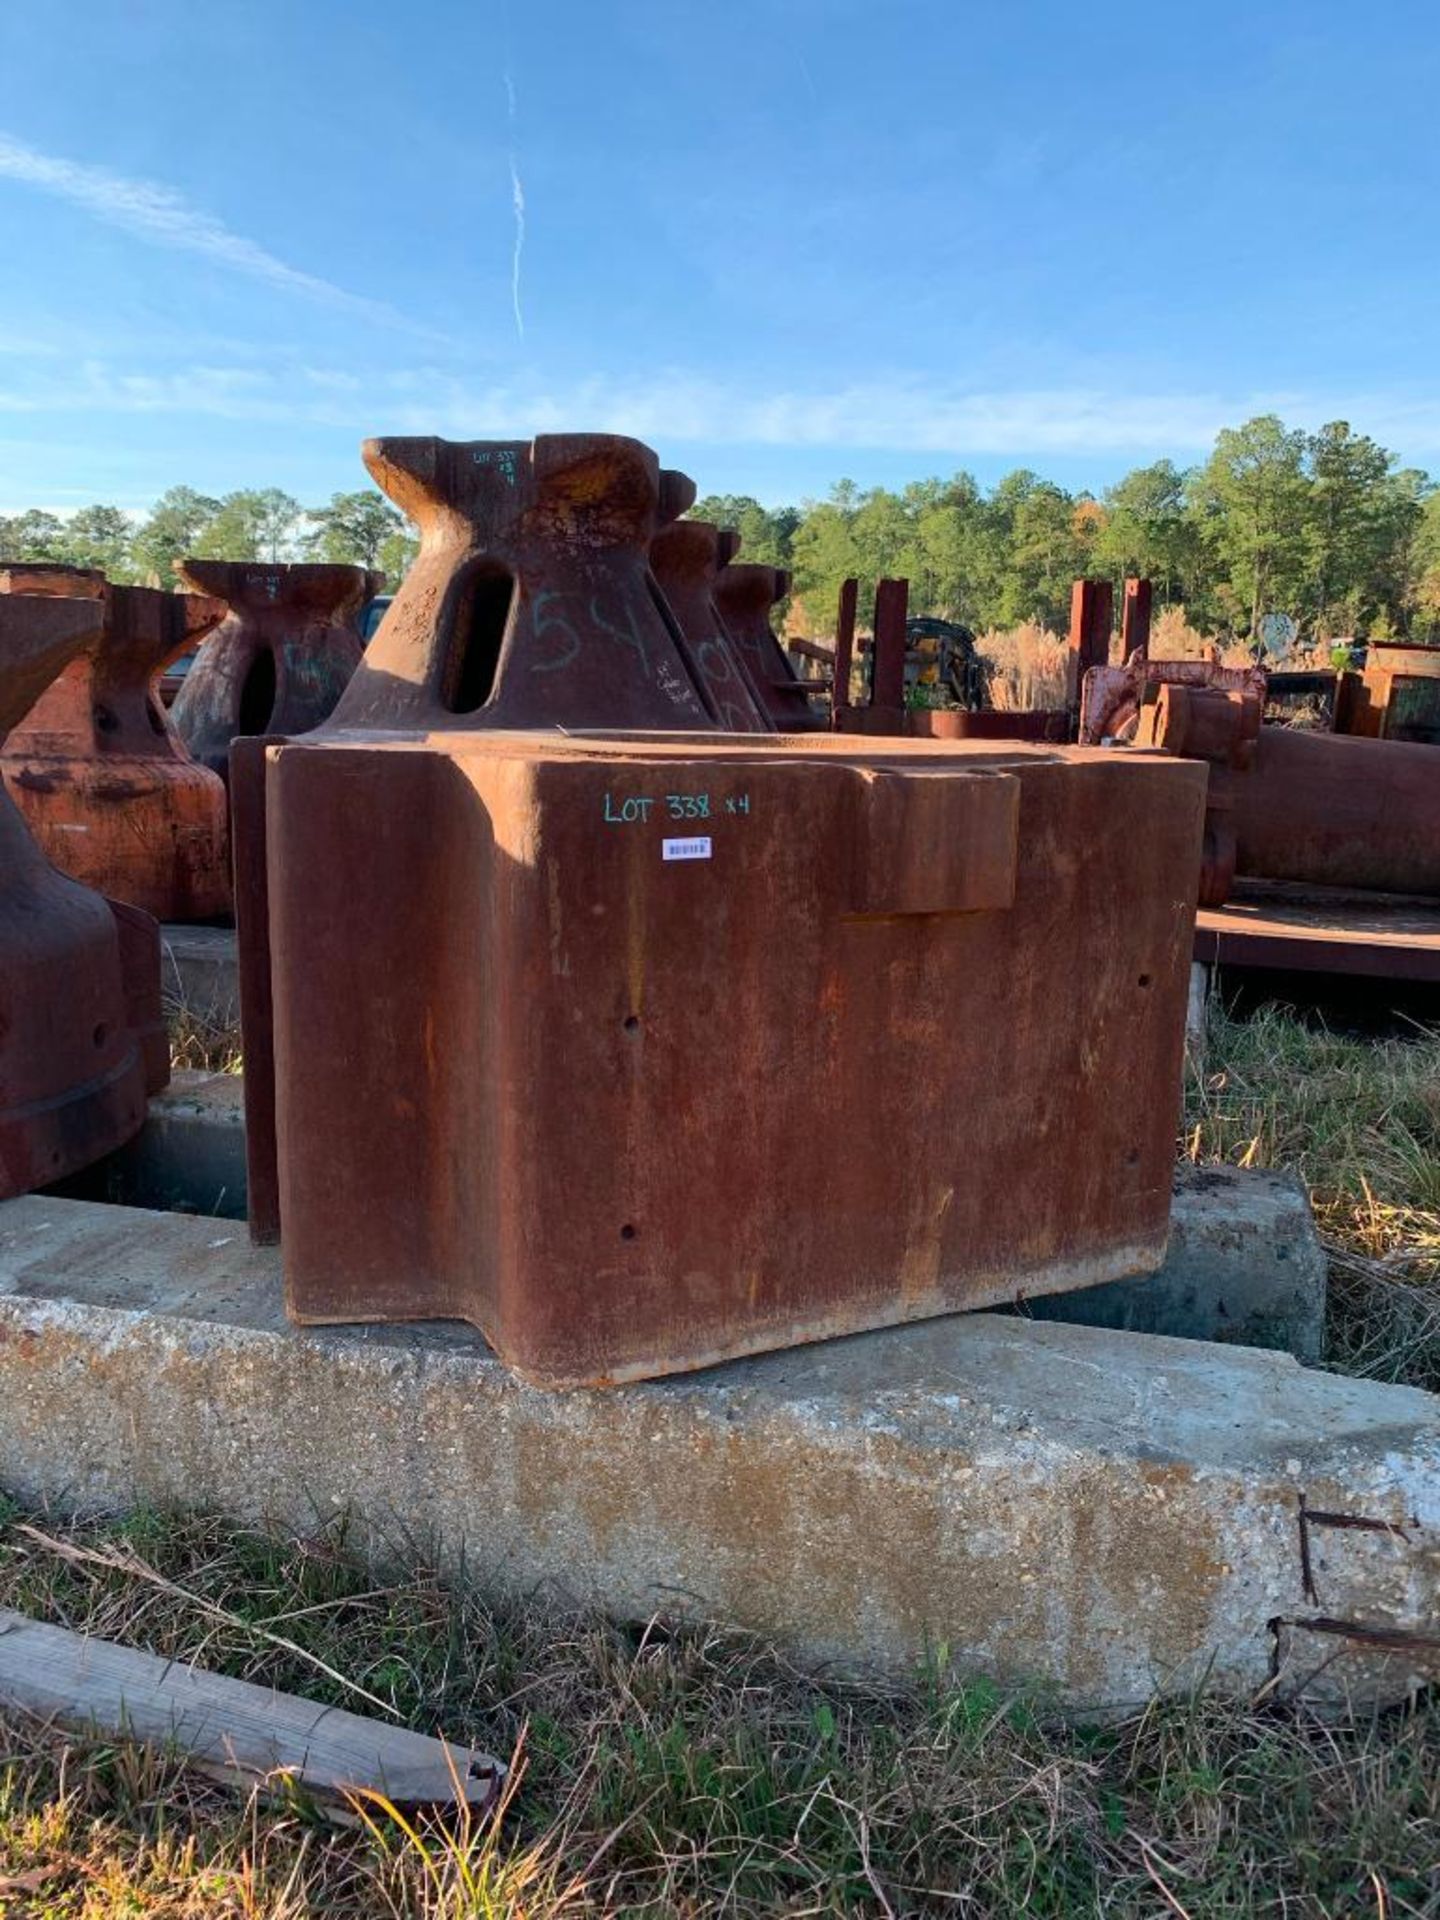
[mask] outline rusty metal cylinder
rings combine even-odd
[[[169,1077],[160,1017],[159,930],[148,916],[109,901],[58,872],[39,850],[13,800],[0,788],[0,1199],[25,1192],[79,1169],[129,1139],[144,1122],[147,1096]],[[99,599],[0,592],[0,742],[71,660],[103,634],[103,605]]]
[[[157,673],[222,621],[227,609],[216,599],[120,586],[102,589],[103,629],[94,643],[66,666],[8,738],[0,763],[7,785],[42,851],[63,873],[165,921],[220,919],[230,911],[227,805],[223,781],[188,755],[154,688]],[[72,583],[78,597],[85,597],[93,577],[76,572]]]
[[[1260,724],[1261,696],[1251,691],[1166,685],[1142,708],[1135,743],[1210,762],[1206,863],[1201,904],[1221,905],[1235,876],[1344,888],[1424,895],[1440,893],[1440,775],[1433,749],[1421,744],[1348,737]]]
[[[361,659],[362,647],[354,622],[364,601],[383,586],[384,575],[359,567],[322,564],[293,565],[189,559],[177,571],[192,591],[226,602],[228,615],[204,646],[185,679],[170,711],[180,737],[194,758],[228,781],[230,742],[236,737],[270,733],[299,734],[317,726],[330,716]]]

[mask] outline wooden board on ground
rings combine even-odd
[[[174,1749],[200,1766],[246,1783],[275,1789],[289,1783],[310,1794],[341,1800],[368,1793],[382,1795],[399,1807],[466,1802],[483,1812],[495,1804],[505,1768],[490,1756],[347,1711],[33,1620],[25,1615],[0,1608],[0,1708],[18,1709],[82,1733],[92,1729]]]

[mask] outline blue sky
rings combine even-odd
[[[684,0],[67,0],[0,9],[0,511],[111,500],[139,509],[176,481],[213,491],[276,483],[310,502],[365,482],[356,447],[365,434],[408,431],[479,437],[598,427],[638,433],[712,489],[782,500],[823,493],[842,474],[870,486],[968,467],[988,482],[1017,464],[1097,489],[1143,459],[1200,457],[1218,427],[1271,408],[1298,425],[1341,417],[1440,474],[1440,9],[1430,0],[1135,4],[1128,0],[739,0],[713,7]]]

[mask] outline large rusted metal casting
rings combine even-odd
[[[511,449],[410,442],[369,448],[372,468],[425,525],[421,558],[334,717],[305,739],[237,747],[235,837],[255,1230],[281,1231],[288,1311],[301,1322],[457,1317],[480,1325],[507,1362],[546,1386],[617,1381],[702,1366],[728,1356],[1151,1270],[1165,1247],[1205,769],[1158,755],[676,730],[584,733],[648,704],[670,719],[685,654],[656,608],[645,561],[662,490],[655,457],[634,444],[557,439]],[[1056,1020],[1079,975],[1088,982],[1085,1022]]]
[[[69,876],[165,921],[205,920],[228,915],[231,900],[226,797],[223,782],[188,756],[155,691],[155,678],[168,662],[191,648],[224,618],[226,607],[216,599],[96,583],[96,576],[75,571],[67,584],[76,597],[100,596],[104,625],[95,643],[67,665],[10,735],[0,761],[7,784],[43,853]],[[42,577],[13,570],[0,589],[57,593],[67,585],[59,569]]]
[[[775,730],[747,661],[716,604],[717,581],[735,570],[727,564],[739,547],[739,535],[706,522],[681,518],[660,529],[649,544],[650,563],[659,588],[674,615],[702,679],[718,723],[727,730],[738,732],[771,732]]]
[[[1334,722],[1336,732],[1388,740],[1440,744],[1440,647],[1378,642],[1369,647],[1363,671],[1342,673],[1338,678]]]
[[[158,928],[146,914],[111,902],[57,872],[39,850],[9,795],[0,789],[0,1198],[11,1197],[76,1171],[125,1141],[144,1123],[147,1096],[168,1079],[168,1053],[161,1014]],[[0,743],[67,664],[104,633],[103,601],[97,597],[66,597],[50,589],[40,593],[0,592]]]
[[[420,527],[421,547],[336,714],[344,725],[469,728],[714,728],[720,720],[694,650],[656,583],[648,555],[655,535],[693,502],[695,488],[685,475],[662,469],[652,450],[620,435],[554,434],[526,442],[453,442],[433,437],[367,441],[362,454],[376,482]]]
[[[740,563],[733,560],[719,572],[715,598],[722,618],[742,656],[768,717],[776,730],[803,731],[824,727],[824,718],[816,713],[806,690],[771,627],[772,608],[790,592],[791,576],[786,570],[760,564]]]
[[[192,590],[225,602],[229,611],[185,677],[171,710],[180,737],[196,760],[227,780],[231,739],[274,732],[290,735],[313,729],[331,714],[363,654],[353,622],[362,604],[384,584],[384,575],[358,567],[322,564],[270,564],[190,559],[176,570]]]
[[[1167,684],[1141,708],[1134,742],[1210,764],[1205,864],[1200,904],[1223,905],[1237,874],[1248,878],[1415,895],[1440,894],[1440,777],[1432,748],[1416,743],[1351,738],[1260,724],[1264,697],[1247,690]]]

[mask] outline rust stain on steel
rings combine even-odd
[[[776,730],[801,731],[824,727],[824,718],[816,713],[806,689],[771,627],[771,609],[791,591],[791,573],[768,565],[735,562],[733,558],[720,572],[715,593],[719,612],[748,667],[763,706]],[[850,631],[853,643],[853,598]]]
[[[192,590],[225,602],[229,613],[201,650],[176,696],[170,713],[181,739],[195,759],[228,781],[230,743],[234,737],[271,733],[295,734],[313,729],[330,715],[362,657],[362,646],[353,622],[362,604],[384,585],[384,575],[361,567],[321,564],[274,564],[188,559],[176,570]]]
[[[144,1122],[147,1094],[166,1084],[169,1062],[160,1013],[159,928],[147,915],[108,900],[59,873],[42,854],[8,792],[0,788],[0,1199],[29,1191],[85,1166],[130,1138]],[[19,591],[16,567],[0,592],[0,744],[71,660],[98,641],[104,630],[104,600],[60,589],[54,575],[38,593]]]
[[[138,587],[111,586],[94,596],[94,576],[75,573],[73,597],[99,597],[105,627],[91,646],[67,665],[8,738],[0,763],[9,788],[43,853],[70,877],[165,921],[206,920],[229,914],[230,890],[226,797],[223,782],[189,757],[157,695],[155,679],[168,662],[191,648],[226,615],[224,603],[200,596],[169,594]],[[61,584],[52,576],[43,590],[56,595]]]
[[[336,713],[339,724],[467,730],[522,727],[703,729],[718,726],[714,703],[692,648],[650,571],[650,543],[694,501],[693,481],[661,467],[653,450],[620,435],[551,433],[529,442],[454,442],[436,438],[387,438],[366,442],[363,458],[377,483],[421,528],[421,549]]]
[[[716,604],[717,577],[734,571],[727,564],[740,543],[737,535],[710,523],[682,518],[661,529],[649,543],[650,564],[663,597],[677,620],[719,725],[733,732],[772,732],[776,729],[752,674],[752,663],[737,645]]]
[[[1258,725],[1258,702],[1254,694],[1168,684],[1142,712],[1135,743],[1209,762],[1206,877],[1200,903],[1211,908],[1224,902],[1236,876],[1424,896],[1440,895],[1440,782],[1432,749],[1419,743],[1358,738]]]

